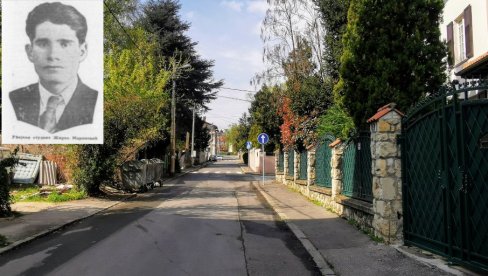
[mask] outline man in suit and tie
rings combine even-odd
[[[53,3],[44,3],[37,6],[29,13],[26,22],[26,31],[31,43],[26,45],[25,49],[28,58],[34,65],[35,70],[39,77],[39,82],[10,92],[9,97],[14,108],[17,120],[22,121],[41,128],[48,132],[53,133],[81,125],[92,124],[94,111],[98,96],[98,92],[85,85],[78,76],[78,70],[80,63],[87,57],[87,45],[85,40],[87,32],[87,25],[85,17],[73,7],[57,2]]]

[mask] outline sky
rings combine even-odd
[[[224,83],[223,87],[228,88],[254,91],[260,89],[249,84],[254,74],[264,70],[262,59],[263,43],[260,38],[261,23],[264,18],[267,7],[266,0],[178,0],[181,5],[180,15],[181,19],[192,24],[187,34],[193,41],[199,43],[196,47],[197,52],[202,58],[214,60],[215,64],[213,68],[215,81],[222,79]],[[225,130],[233,123],[237,123],[242,114],[247,111],[250,106],[249,102],[223,98],[228,97],[250,100],[247,92],[225,89],[219,89],[218,98],[209,104],[210,110],[203,115],[207,122],[214,124],[221,130]]]

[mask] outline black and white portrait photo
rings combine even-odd
[[[44,1],[34,0],[3,0],[2,8],[2,143],[7,144],[99,144],[103,142],[103,0]]]

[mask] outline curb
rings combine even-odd
[[[283,213],[278,210],[276,201],[265,191],[263,189],[258,183],[252,182],[253,185],[266,200],[280,218],[288,227],[301,243],[309,254],[312,256],[313,260],[320,271],[322,275],[328,275],[326,276],[336,275],[325,259],[316,247],[312,243],[305,234],[300,230],[298,226],[293,223],[289,221],[288,217]]]
[[[78,218],[69,221],[60,225],[51,227],[46,230],[42,231],[24,239],[14,242],[4,247],[0,248],[0,255],[15,249],[21,246],[40,238],[48,235],[60,229],[64,228],[82,220],[86,219],[115,206],[129,199],[131,199],[137,196],[137,194],[133,194],[129,196],[110,205],[91,214]]]

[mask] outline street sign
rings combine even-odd
[[[266,133],[262,133],[258,135],[258,139],[257,139],[259,143],[263,145],[268,143],[269,141],[269,137]]]
[[[252,148],[252,142],[248,141],[246,143],[246,147],[248,150]]]

